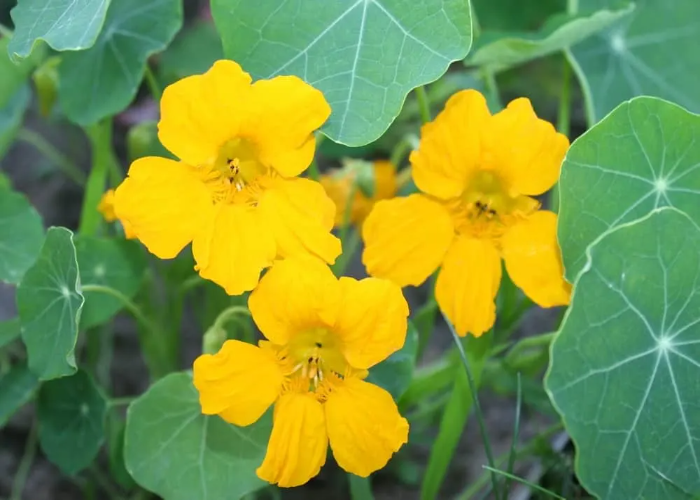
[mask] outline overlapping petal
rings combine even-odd
[[[373,472],[385,466],[391,457],[408,439],[409,424],[399,413],[397,407],[390,394],[382,388],[350,376],[335,387],[330,393],[325,404],[325,410],[328,434],[333,454],[338,464],[345,470],[362,477],[367,477]]]
[[[389,279],[401,286],[419,285],[438,268],[454,236],[454,228],[450,214],[444,206],[420,194],[415,194],[407,197],[381,201],[377,203],[363,225],[362,231],[365,247],[362,259],[370,275]]]
[[[419,149],[411,153],[412,175],[417,187],[424,192],[442,199],[454,198],[461,194],[474,170],[479,167],[482,157],[481,133],[491,116],[484,97],[477,91],[469,89],[457,93],[448,100],[444,110],[431,122],[422,127]]]
[[[278,397],[282,387],[283,375],[272,353],[253,345],[235,340],[228,340],[223,345],[220,351],[214,355],[204,354],[195,360],[193,370],[193,382],[199,393],[199,398],[203,413],[210,415],[218,414],[225,420],[235,425],[244,426],[255,423]]]
[[[507,182],[512,190],[519,194],[532,195],[539,195],[551,188],[558,179],[561,165],[569,145],[568,139],[562,134],[558,133],[550,123],[538,118],[527,98],[521,98],[511,101],[505,109],[493,116],[484,132],[484,145],[493,157],[493,166]]]
[[[246,205],[224,204],[217,205],[214,213],[209,219],[193,243],[193,252],[199,273],[203,278],[212,280],[224,288],[229,295],[237,295],[256,287],[261,271],[272,264],[276,253],[276,246],[273,238],[269,231],[265,230],[260,214],[252,207]]]
[[[536,303],[542,307],[550,307],[568,304],[570,299],[571,285],[565,281],[562,261],[556,234],[557,216],[551,211],[538,211],[525,220],[510,228],[502,239],[503,253],[507,271],[514,283],[520,288]]]
[[[266,165],[270,166],[283,176],[294,177],[303,172],[312,161],[315,148],[315,141],[313,134],[329,117],[331,109],[321,92],[295,76],[281,76],[268,80],[259,80],[254,83],[249,98],[252,111],[245,119],[242,130],[243,135],[252,139],[257,145],[261,160]]]
[[[256,472],[261,479],[283,487],[292,487],[302,485],[319,473],[326,460],[328,441],[326,430],[326,421],[322,405],[312,394],[291,392],[282,396],[275,406],[273,427],[264,461]]]
[[[248,303],[254,320],[265,336],[274,343],[280,345],[287,344],[294,334],[307,329],[325,325],[330,326],[335,323],[341,299],[341,291],[338,281],[327,266],[317,259],[307,256],[302,256],[276,262],[261,280],[258,286],[251,294]]]
[[[407,329],[408,306],[399,286],[388,280],[373,278],[358,280],[343,276],[339,281],[342,294],[340,307],[334,331],[341,339],[345,358],[352,367],[360,369],[367,369],[383,360],[403,346]]]
[[[184,163],[157,157],[147,157],[136,160],[129,169],[128,176],[115,192],[114,201],[114,215],[123,222],[125,227],[141,241],[154,254],[163,259],[173,258],[189,243],[213,217],[213,207],[210,194],[199,178],[196,170]]]
[[[458,334],[462,336],[470,333],[477,337],[491,328],[495,320],[495,299],[501,279],[501,261],[498,251],[490,240],[459,236],[448,251],[438,277],[436,285],[436,299],[441,309],[454,326]]]
[[[191,165],[199,165],[215,159],[222,144],[238,135],[243,118],[251,113],[251,77],[235,62],[228,60],[219,60],[206,73],[185,78],[169,86],[164,90],[161,102],[161,118],[158,125],[158,136],[162,144],[176,156]]]
[[[330,233],[334,223],[335,206],[319,183],[306,179],[275,179],[265,190],[258,203],[258,209],[266,228],[273,233],[276,243],[278,256],[283,258],[300,255],[312,254],[329,263],[333,263],[342,250],[340,240]]]

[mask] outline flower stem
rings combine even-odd
[[[571,69],[568,61],[565,57],[563,60],[562,79],[562,84],[559,103],[557,125],[557,130],[568,138],[570,134],[570,119],[571,97]]]
[[[149,65],[147,63],[144,76],[150,92],[153,98],[157,103],[160,102],[162,95],[162,91],[155,75]]]
[[[213,326],[217,328],[221,328],[223,329],[225,325],[229,320],[238,315],[243,315],[250,316],[251,314],[248,308],[244,306],[239,305],[235,305],[229,307],[221,312],[216,318]]]
[[[11,495],[9,500],[21,500],[25,484],[36,452],[38,436],[38,427],[37,422],[34,422],[31,427],[25,446],[24,453],[15,475],[13,483]]]
[[[421,119],[423,124],[425,124],[431,121],[431,116],[429,104],[429,100],[424,86],[418,86],[415,90],[420,112]]]
[[[80,186],[84,185],[86,181],[86,176],[78,167],[78,166],[49,142],[37,133],[29,129],[23,128],[17,132],[17,138],[31,145],[45,157],[49,160],[65,174],[70,179]]]
[[[483,414],[477,392],[478,388],[473,376],[471,368],[462,343],[451,322],[447,317],[443,315],[452,335],[459,352],[467,377],[468,382],[474,405],[474,410],[477,420],[489,466],[494,469],[494,461],[489,439],[487,433]],[[491,470],[491,479],[496,500],[501,498],[497,480],[496,473]]]
[[[79,230],[80,234],[95,235],[101,223],[101,216],[97,208],[105,189],[110,162],[114,161],[111,153],[112,127],[112,121],[108,119],[88,129],[87,131],[92,147],[92,164],[87,183],[81,215]]]
[[[370,477],[360,477],[348,472],[348,476],[350,487],[351,500],[374,500],[372,490]]]

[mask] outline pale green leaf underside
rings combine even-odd
[[[484,32],[479,40],[484,40],[472,52],[466,62],[470,65],[487,66],[494,70],[500,70],[560,51],[575,44],[608,27],[631,13],[633,9],[633,4],[624,9],[611,11],[607,9],[595,12],[591,15],[581,15],[573,17],[564,16],[560,19],[554,19],[538,33],[528,36],[523,34],[507,33]]]
[[[193,386],[191,376],[186,373],[175,373],[167,376],[156,383],[130,406],[128,411],[124,455],[127,470],[140,485],[168,500],[206,500],[237,499],[265,485],[254,473],[264,457],[271,427],[270,412],[254,425],[240,428],[227,423],[217,416],[202,416],[197,391]]]
[[[700,406],[698,402],[698,383],[700,372],[700,231],[686,215],[672,208],[661,208],[639,221],[620,226],[607,233],[589,249],[587,264],[576,282],[571,306],[553,346],[550,370],[546,379],[546,387],[576,445],[577,453],[577,475],[588,491],[604,500],[639,499],[689,500],[700,495]]]
[[[377,139],[398,115],[408,92],[418,86],[436,80],[445,72],[450,63],[465,58],[471,44],[471,18],[468,0],[307,0],[262,0],[254,2],[239,0],[212,0],[212,11],[223,42],[226,56],[238,62],[256,78],[268,78],[278,75],[295,74],[323,92],[333,111],[323,130],[334,141],[353,146],[363,145]]]
[[[22,337],[27,349],[30,368],[42,381],[74,374],[77,370],[74,351],[78,334],[78,325],[84,300],[78,289],[79,283],[78,267],[71,231],[60,227],[52,227],[47,232],[45,241],[36,263],[26,272],[16,291],[17,305],[22,328]]]
[[[14,35],[8,47],[8,52],[12,55],[18,57],[27,57],[31,52],[34,44],[39,40],[43,40],[54,49],[58,51],[87,49],[93,45],[103,25],[110,0],[19,0],[18,5],[12,9],[11,14],[15,26]]]
[[[34,262],[42,246],[44,233],[43,224],[40,216],[23,195],[12,191],[10,187],[0,187],[0,281],[16,284],[21,280],[23,275]]]
[[[651,95],[670,100],[693,111],[700,111],[700,73],[694,69],[700,67],[700,52],[698,48],[698,33],[700,29],[700,3],[696,0],[638,0],[633,13],[607,30],[586,40],[571,49],[572,61],[583,87],[590,123],[594,123],[623,101],[639,95]],[[589,13],[604,8],[612,8],[621,4],[620,0],[578,0],[579,13]]]
[[[603,120],[574,142],[563,163],[560,182],[560,206],[558,232],[567,279],[573,281],[585,262],[585,249],[598,237],[611,228],[623,223],[638,219],[657,207],[673,206],[685,212],[700,226],[700,116],[688,112],[676,105],[657,98],[641,97],[622,104]]]
[[[134,97],[143,77],[148,57],[166,47],[182,25],[182,6],[180,0],[119,0],[111,3],[103,27],[93,47],[85,51],[65,53],[59,69],[60,84],[59,99],[66,114],[71,120],[81,125],[88,125],[124,110]]]

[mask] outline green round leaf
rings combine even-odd
[[[271,411],[252,426],[240,428],[227,423],[217,416],[202,416],[197,391],[193,386],[191,376],[186,373],[174,373],[158,381],[128,408],[125,443],[126,468],[138,484],[168,500],[207,500],[236,499],[265,485],[256,475],[255,470],[263,461],[271,428]]]
[[[40,251],[44,235],[43,223],[40,216],[23,195],[14,192],[8,187],[0,188],[0,280],[10,283],[18,283],[27,270],[35,261]]]
[[[46,239],[36,262],[25,274],[16,291],[17,306],[22,327],[22,337],[27,349],[30,368],[42,381],[74,374],[76,370],[75,355],[74,351],[78,334],[78,326],[84,299],[79,290],[79,275],[72,232],[62,227],[52,227],[47,231]]]
[[[0,428],[5,425],[11,416],[20,408],[30,400],[39,385],[39,382],[35,375],[29,370],[25,363],[13,365],[7,373],[0,375]]]
[[[28,79],[30,73],[34,67],[43,57],[45,51],[37,50],[33,56],[21,61],[17,64],[11,61],[7,53],[8,46],[13,38],[5,36],[0,39],[0,109],[4,108],[14,100],[14,95]]]
[[[700,229],[684,214],[672,208],[662,208],[639,221],[621,226],[604,235],[588,250],[588,262],[576,282],[571,306],[553,346],[546,387],[576,445],[578,478],[588,491],[604,500],[639,499],[690,500],[700,495],[700,406],[698,402],[698,384],[700,373]]]
[[[15,26],[14,35],[8,47],[9,53],[20,57],[26,57],[31,53],[34,45],[39,40],[43,40],[57,51],[70,50],[81,50],[91,47],[102,27],[110,0],[19,0],[18,4],[12,9],[11,16]]]
[[[0,108],[0,160],[4,155],[12,144],[19,129],[23,121],[24,115],[29,105],[31,97],[31,93],[28,86],[26,85],[20,87],[4,108]]]
[[[700,111],[700,73],[688,69],[700,67],[700,53],[697,49],[697,32],[700,15],[700,3],[696,0],[637,0],[635,11],[631,16],[620,21],[604,32],[588,39],[571,49],[571,60],[580,80],[586,99],[589,122],[594,123],[624,100],[644,94],[656,96],[673,101],[693,111]],[[591,13],[604,8],[612,8],[620,4],[620,0],[577,0],[579,13]]]
[[[173,42],[159,57],[159,71],[165,82],[171,82],[191,75],[205,73],[214,63],[224,57],[222,43],[213,23],[206,21],[200,21],[184,28],[175,38]]]
[[[567,279],[572,282],[585,263],[585,249],[597,238],[612,227],[640,218],[655,208],[670,205],[685,212],[700,226],[700,118],[671,103],[655,98],[641,97],[622,104],[603,120],[574,142],[563,163],[560,182],[559,237]]]
[[[590,15],[566,16],[559,15],[555,16],[538,32],[533,34],[525,33],[508,33],[484,32],[479,38],[478,46],[473,50],[466,62],[471,65],[486,66],[492,70],[497,71],[557,52],[577,43],[604,29],[628,15],[633,11],[633,4],[624,9],[612,11],[606,9],[595,12]]]
[[[398,115],[408,92],[416,87],[433,81],[444,74],[451,62],[464,59],[471,45],[471,18],[469,0],[348,0],[261,0],[254,2],[235,0],[212,0],[212,13],[223,42],[225,55],[238,62],[256,78],[268,78],[278,75],[295,74],[323,92],[332,109],[332,114],[322,131],[334,141],[353,146],[361,146],[378,138]]]
[[[103,285],[118,291],[128,298],[132,298],[140,288],[141,281],[146,268],[146,262],[145,255],[140,247],[135,241],[108,239],[84,235],[78,235],[75,239],[75,245],[80,274],[80,281],[82,285]],[[123,303],[113,296],[98,292],[84,291],[85,302],[82,312],[80,324],[81,328],[89,328],[105,322],[111,318],[123,307]]]
[[[401,397],[408,387],[412,379],[415,366],[418,346],[418,332],[412,322],[409,322],[404,346],[382,362],[371,368],[367,381],[375,384],[387,390],[397,400]]]
[[[60,85],[59,98],[64,111],[71,120],[81,125],[88,125],[124,110],[133,99],[143,78],[148,57],[165,48],[182,25],[182,6],[180,0],[117,0],[109,6],[103,28],[93,47],[85,51],[66,53],[59,68]]]
[[[97,455],[105,436],[105,420],[107,409],[107,401],[89,374],[80,369],[75,375],[44,383],[39,392],[37,411],[39,426],[39,438],[42,449],[48,458],[66,474],[72,475],[90,465]]]

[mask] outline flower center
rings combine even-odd
[[[341,351],[340,341],[334,333],[325,328],[314,328],[295,335],[288,344],[288,355],[291,361],[293,374],[300,374],[302,378],[312,383],[315,387],[326,378],[333,375],[343,376],[348,365]]]
[[[461,197],[452,203],[451,207],[455,224],[455,228],[458,233],[479,237],[498,238],[504,233],[506,229],[520,218],[527,216],[539,208],[539,202],[527,196],[519,195],[512,195],[509,191],[505,182],[494,172],[490,170],[478,170],[471,178]]]
[[[239,202],[247,203],[255,201],[257,197],[258,185],[263,177],[268,173],[268,169],[259,161],[257,150],[254,144],[243,138],[235,138],[226,142],[220,147],[217,157],[213,163],[205,172],[203,176],[204,180],[210,187],[214,201]]]

